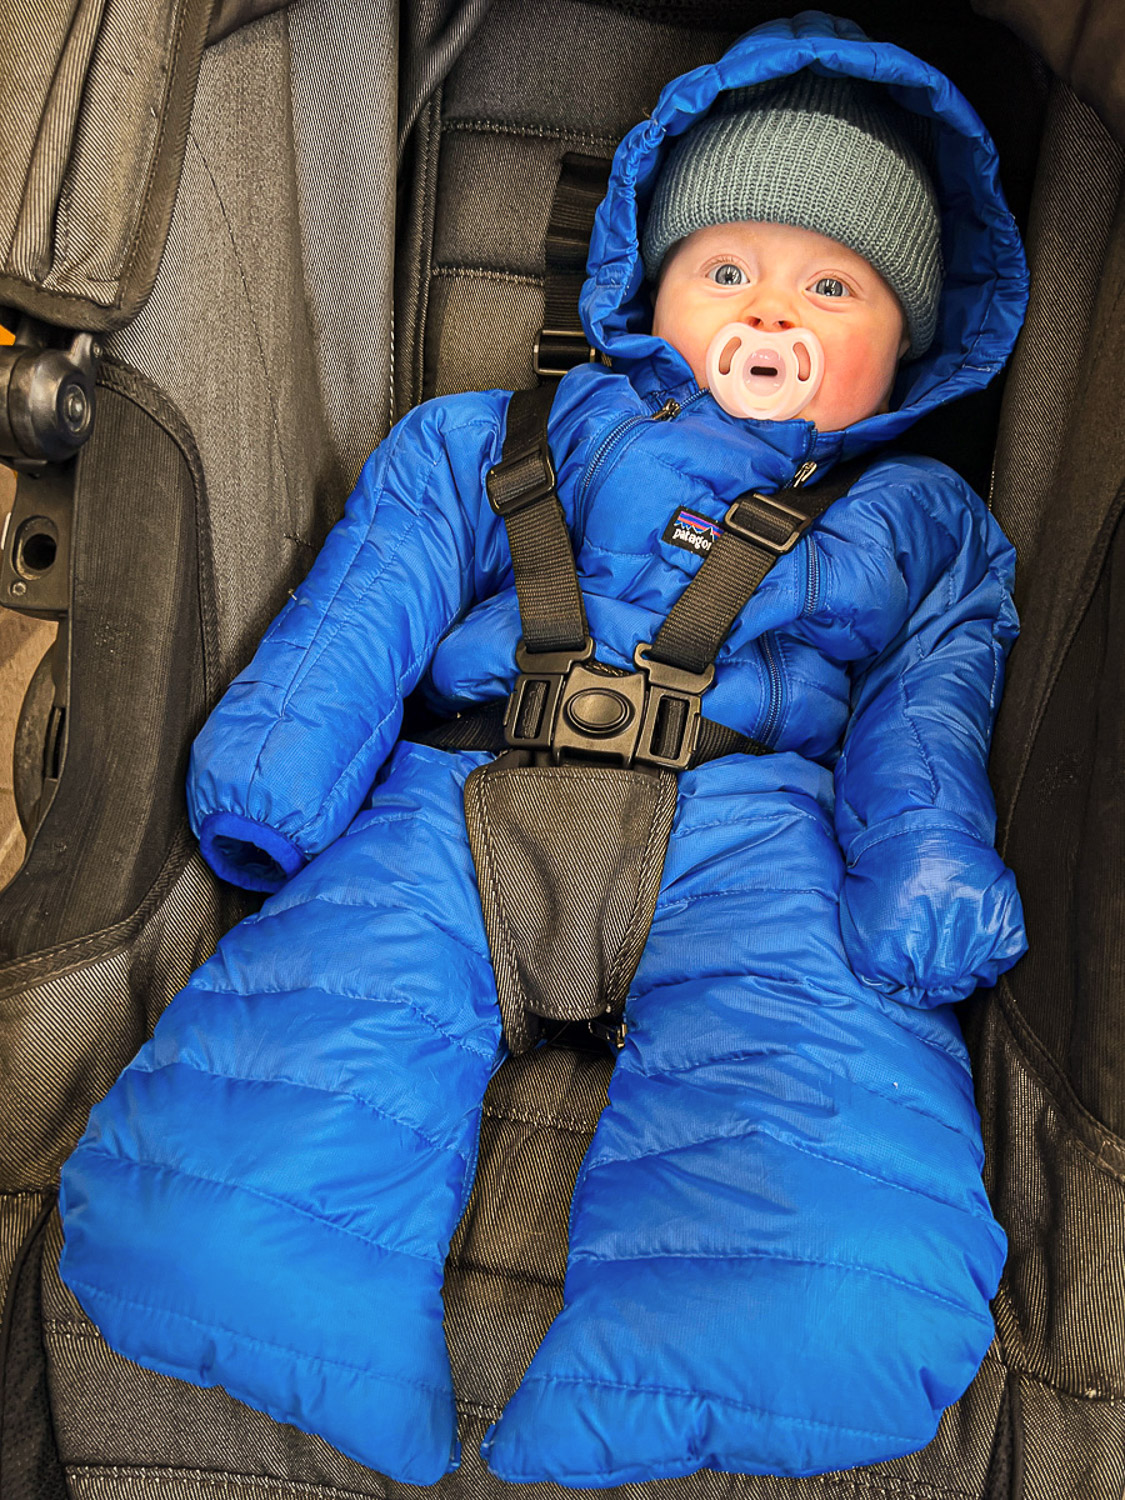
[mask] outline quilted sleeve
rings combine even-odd
[[[858,977],[907,1003],[929,1006],[963,998],[1010,967],[1026,948],[1020,901],[1013,876],[994,849],[995,805],[987,774],[987,758],[1007,654],[1019,628],[1011,595],[1015,552],[977,495],[951,471],[935,464],[932,477],[923,474],[898,487],[877,510],[887,528],[870,552],[890,576],[892,607],[872,655],[853,664],[850,720],[836,774],[836,828],[846,864],[840,915],[845,946]]]
[[[506,392],[492,392],[425,403],[405,416],[368,460],[340,522],[333,528],[309,574],[273,622],[247,668],[232,683],[193,745],[188,785],[189,813],[204,856],[220,876],[248,889],[273,891],[350,824],[399,732],[404,698],[416,684],[441,636],[490,585],[506,560],[501,529],[484,499],[484,474],[500,455]]]

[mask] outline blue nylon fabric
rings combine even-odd
[[[1010,352],[1026,306],[1026,267],[980,119],[940,74],[847,23],[811,11],[751,32],[718,62],[677,79],[619,148],[591,249],[583,322],[612,363],[576,369],[559,384],[549,434],[599,657],[624,666],[657,629],[701,559],[661,539],[679,506],[717,522],[740,492],[784,485],[810,456],[823,474],[840,458],[871,451],[871,467],[767,577],[722,648],[706,712],[776,748],[772,757],[723,759],[684,774],[653,927],[628,1000],[629,1036],[573,1200],[565,1304],[484,1449],[501,1478],[596,1487],[712,1469],[802,1475],[878,1461],[924,1446],[985,1357],[1005,1244],[981,1185],[982,1150],[967,1057],[950,1001],[995,978],[1025,947],[1015,883],[992,848],[995,814],[984,763],[1016,619],[1010,599],[1013,551],[973,490],[936,460],[875,451],[929,409],[986,384]],[[460,799],[466,775],[488,757],[396,744],[404,696],[419,684],[446,711],[508,691],[519,624],[506,536],[484,499],[484,473],[499,458],[508,393],[494,390],[430,402],[405,416],[367,463],[341,523],[194,745],[188,803],[204,854],[222,876],[276,894],[220,942],[102,1104],[62,1174],[63,1276],[113,1347],[146,1366],[231,1393],[402,1482],[433,1484],[458,1461],[453,1391],[442,1332],[441,1267],[472,1185],[482,1094],[505,1049]],[[727,89],[808,67],[872,78],[932,120],[947,279],[933,350],[900,372],[890,410],[836,433],[727,416],[649,326],[635,232],[666,145]],[[672,420],[651,420],[670,395],[682,408]]]

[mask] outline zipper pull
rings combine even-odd
[[[652,421],[659,421],[670,420],[676,417],[681,411],[681,406],[676,400],[669,398],[658,411],[653,414]]]
[[[806,483],[817,469],[819,464],[815,461],[810,461],[802,464],[796,472],[788,488],[795,489]]]

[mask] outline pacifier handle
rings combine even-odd
[[[815,333],[805,327],[764,333],[741,323],[729,323],[716,332],[708,348],[705,361],[709,388],[716,401],[728,414],[738,417],[783,421],[794,417],[815,397],[824,373],[824,351]],[[797,345],[804,346],[809,362],[809,372],[801,378]],[[750,373],[750,364],[768,364],[776,373],[771,376]],[[725,375],[719,363],[732,342],[736,345]]]

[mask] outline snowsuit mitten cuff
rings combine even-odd
[[[271,893],[281,888],[306,862],[305,856],[289,839],[268,826],[231,812],[216,812],[206,816],[199,827],[199,841],[203,857],[220,878],[244,889]]]
[[[953,814],[936,821],[928,819],[897,820],[880,830],[867,829],[850,853],[841,896],[841,926],[844,945],[857,977],[904,1003],[926,1008],[963,999],[980,986],[989,986],[1027,950],[1022,908],[1014,877],[993,848],[968,831]]]

